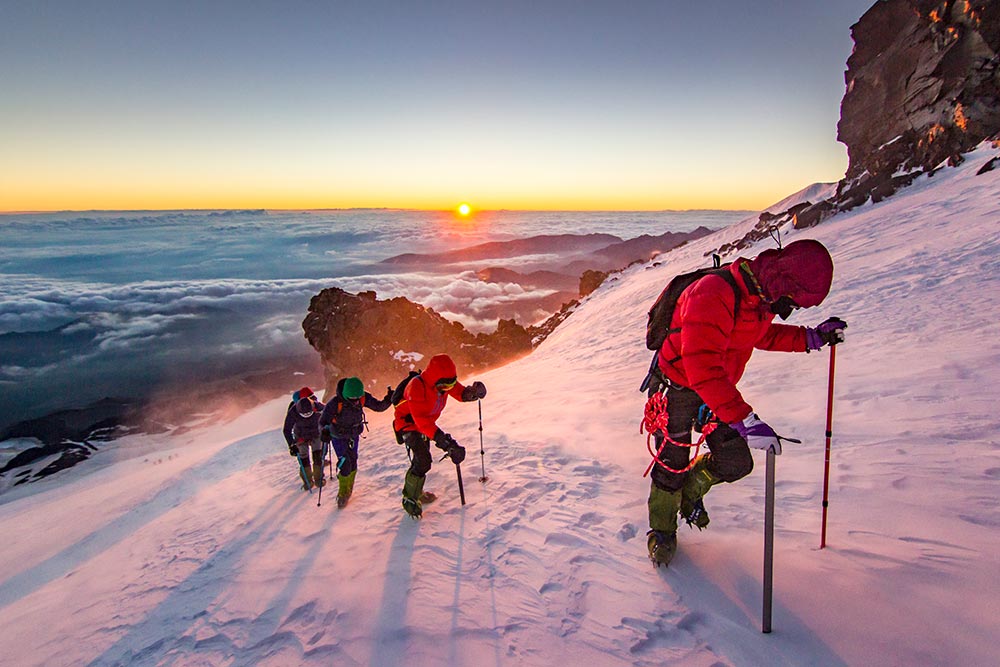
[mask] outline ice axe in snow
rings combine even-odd
[[[461,504],[464,506],[466,502],[464,490],[464,485],[460,465],[459,463],[455,463],[458,485],[460,493]],[[450,453],[446,452],[441,458],[440,461],[450,457]]]
[[[460,497],[462,506],[466,505],[463,480],[461,472],[460,464],[455,463],[457,475],[458,485],[460,493]]]
[[[775,467],[776,455],[772,450],[768,450],[766,456],[764,544],[763,602],[762,633],[771,633],[772,595],[773,561],[773,534],[774,512]]]
[[[772,449],[768,449],[766,455],[765,494],[764,549],[763,592],[762,633],[771,633],[772,600],[773,583],[774,521],[776,455]],[[780,436],[775,436],[782,440],[795,443],[801,443],[797,439]]]

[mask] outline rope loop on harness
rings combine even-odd
[[[667,428],[669,419],[667,408],[668,403],[665,391],[655,393],[649,397],[645,406],[643,419],[640,425],[640,433],[645,431],[647,435],[647,448],[652,460],[642,477],[648,476],[654,465],[658,465],[670,473],[679,474],[686,472],[694,466],[700,448],[717,424],[711,422],[704,425],[702,429],[700,438],[694,443],[679,442],[669,437]],[[667,444],[688,448],[694,448],[694,453],[688,465],[681,469],[675,469],[670,467],[659,458]],[[653,435],[658,431],[662,434],[663,439],[658,450],[653,450]]]

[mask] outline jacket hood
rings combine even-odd
[[[453,378],[457,376],[457,370],[454,362],[447,354],[440,354],[432,357],[426,368],[421,375],[426,384],[431,386],[437,383],[437,381],[443,378]]]
[[[769,301],[775,301],[786,295],[792,298],[796,305],[805,308],[819,305],[829,293],[833,276],[833,261],[828,250],[820,242],[810,239],[804,239],[792,243],[782,249],[773,249],[765,251],[749,262],[750,268],[764,292],[764,297]]]

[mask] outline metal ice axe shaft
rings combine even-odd
[[[460,493],[460,497],[462,506],[464,506],[466,503],[463,480],[460,465],[461,464],[455,463],[457,475],[458,485]]]
[[[762,633],[771,633],[772,598],[773,560],[774,546],[773,542],[774,526],[775,475],[776,455],[769,449],[766,455],[764,540],[763,606]]]
[[[455,463],[456,470],[458,483],[460,494],[461,504],[464,506],[466,503],[463,480],[460,465],[459,463]],[[440,460],[442,461],[450,456],[450,455],[447,451]]]

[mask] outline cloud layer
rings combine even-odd
[[[526,289],[514,283],[488,283],[478,280],[471,264],[444,274],[438,266],[424,272],[386,273],[378,261],[405,252],[436,253],[483,243],[544,234],[603,232],[624,238],[671,229],[683,231],[705,224],[720,226],[743,217],[743,213],[686,212],[636,213],[482,212],[472,221],[457,221],[450,212],[360,210],[352,211],[247,211],[103,212],[0,215],[0,411],[25,413],[58,400],[72,404],[125,391],[136,391],[181,377],[222,376],[286,359],[314,359],[300,328],[312,295],[333,285],[354,292],[374,290],[382,300],[403,295],[476,332],[494,330],[499,317],[515,317],[524,324],[540,319],[560,305],[563,295],[544,289]],[[524,256],[504,262],[518,267],[541,258]]]

